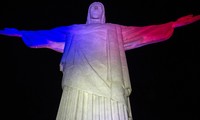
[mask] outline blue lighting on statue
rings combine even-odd
[[[20,32],[22,35],[23,40],[27,46],[32,47],[42,47],[47,46],[52,44],[50,43],[55,43],[59,42],[61,43],[66,42],[71,39],[71,33],[70,35],[71,27],[67,26],[68,27],[58,27],[50,30],[46,30],[30,31],[22,31]]]

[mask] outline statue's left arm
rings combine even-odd
[[[200,15],[192,16],[194,15],[188,15],[180,18],[175,21],[169,22],[164,24],[154,25],[145,26],[141,27],[127,26],[122,27],[122,31],[124,43],[124,46],[125,50],[128,50],[140,47],[146,45],[159,42],[164,41],[168,39],[172,36],[173,33],[175,28],[190,24],[196,21],[200,20]]]

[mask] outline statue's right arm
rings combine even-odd
[[[2,30],[0,30],[0,35],[10,36],[15,37],[22,37],[22,36],[19,30],[18,30],[14,28],[6,28]]]
[[[52,29],[40,30],[18,30],[14,28],[6,28],[2,30],[0,30],[0,35],[10,36],[15,37],[21,37],[21,38],[25,44],[27,46],[31,48],[44,48],[51,49],[57,52],[63,53],[64,48],[65,44],[65,41],[68,39],[70,39],[70,35],[71,27],[63,26],[65,27],[57,27]]]
[[[28,47],[33,48],[46,48],[54,50],[58,52],[61,52],[62,54],[64,46],[64,42],[59,42],[52,40],[47,40],[48,38],[44,35],[49,32],[43,30],[39,31],[33,31],[19,30],[15,28],[5,28],[2,30],[0,30],[0,35],[8,36],[13,37],[18,37],[22,38],[23,41]],[[44,37],[46,39],[40,39]]]

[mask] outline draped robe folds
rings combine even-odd
[[[159,26],[150,26],[143,29],[135,27],[127,27],[109,23],[107,24],[98,24],[78,25],[75,32],[72,36],[68,45],[66,45],[62,59],[60,64],[64,67],[63,74],[62,84],[64,88],[64,85],[80,89],[96,95],[107,97],[119,102],[124,103],[130,110],[129,101],[129,96],[132,90],[130,81],[128,73],[128,68],[125,53],[125,49],[129,49],[132,47],[136,48],[137,47],[154,42],[157,42],[165,39],[171,36],[173,31],[172,26],[171,28],[172,23],[168,23],[164,25],[157,27]],[[141,34],[145,34],[152,33],[148,36],[147,34],[146,39],[142,37],[141,38]],[[131,34],[128,32],[132,32],[137,30],[136,34]],[[165,32],[161,34],[157,34],[160,29],[159,31]],[[159,30],[155,30],[151,29],[154,28],[158,27]],[[152,37],[151,41],[147,39],[148,37]],[[166,31],[163,31],[164,26]],[[155,34],[154,36],[151,34]]]
[[[128,68],[125,53],[125,51],[139,47],[149,44],[166,40],[171,36],[174,30],[173,26],[173,22],[169,22],[164,24],[158,25],[153,25],[142,27],[126,26],[115,24],[108,23],[104,24],[82,24],[74,25],[63,27],[58,27],[50,30],[28,31],[20,31],[22,34],[22,38],[26,45],[32,48],[49,48],[58,51],[63,52],[63,55],[60,64],[62,68],[63,75],[62,82],[62,88],[68,87],[73,88],[92,94],[104,97],[116,101],[125,105],[128,112],[130,119],[131,113],[129,99],[132,90],[128,72]]]
[[[130,81],[128,74],[128,68],[126,62],[125,52],[123,45],[122,36],[120,27],[115,25],[109,24],[105,24],[101,25],[97,24],[86,25],[81,27],[73,36],[69,45],[66,46],[61,62],[64,68],[63,73],[63,81],[62,86],[68,86],[80,89],[91,93],[110,98],[123,103],[126,104],[126,99],[129,95],[131,91]]]

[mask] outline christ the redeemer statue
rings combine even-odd
[[[34,31],[20,30],[13,28],[5,28],[4,30],[0,30],[0,34],[10,36],[21,37],[25,44],[31,48],[48,48],[63,53],[63,55],[60,64],[60,69],[63,73],[62,84],[63,91],[57,115],[56,120],[132,120],[132,116],[129,98],[132,90],[129,75],[125,53],[126,50],[137,48],[142,46],[167,40],[173,35],[174,28],[186,25],[194,22],[200,20],[200,15],[192,16],[194,15],[188,15],[180,18],[174,21],[158,25],[152,25],[139,27],[135,26],[127,26],[110,23],[106,23],[105,16],[105,12],[103,4],[99,2],[94,2],[89,6],[87,20],[86,24],[76,24],[68,26],[62,26],[47,30],[38,30]]]

